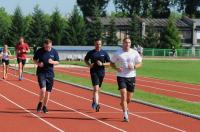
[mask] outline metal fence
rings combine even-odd
[[[143,51],[143,55],[146,56],[155,57],[159,56],[157,57],[166,57],[173,56],[173,53],[171,49],[144,49]],[[193,50],[191,49],[176,49],[175,56],[180,57],[200,57],[200,49]],[[9,48],[11,52],[12,55],[16,55],[15,54],[14,48]],[[33,51],[31,47],[31,51],[30,55],[34,54],[33,53]],[[70,51],[65,51],[67,54],[67,52],[70,53]],[[76,52],[76,55],[78,55],[78,52]],[[1,46],[0,49],[1,51]]]
[[[145,56],[153,56],[151,57],[156,56],[166,57],[169,56],[173,56],[173,53],[171,49],[144,49],[143,54]],[[176,49],[175,56],[180,57],[200,57],[200,49],[193,50],[191,49]]]

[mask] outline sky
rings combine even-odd
[[[47,13],[51,14],[55,9],[55,7],[58,7],[62,15],[64,15],[69,14],[72,10],[75,4],[76,4],[76,0],[0,0],[0,7],[4,7],[9,14],[13,14],[14,10],[17,6],[20,6],[22,10],[24,15],[27,15],[33,12],[33,9],[36,4],[38,4],[42,10],[46,13]],[[115,10],[111,0],[107,8],[108,13],[109,13]]]

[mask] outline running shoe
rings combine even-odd
[[[42,107],[42,102],[39,102],[37,106],[37,112],[40,112]]]
[[[44,107],[42,109],[44,113],[48,113],[48,110],[46,106],[42,106]]]
[[[99,112],[100,110],[100,105],[97,105],[96,108],[96,112]]]

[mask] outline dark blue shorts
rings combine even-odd
[[[103,78],[104,80],[104,75],[103,75],[96,73],[91,73],[91,78],[93,87],[94,86],[99,85],[100,88],[102,86]]]
[[[38,74],[37,77],[38,77],[38,81],[40,88],[40,89],[45,88],[46,88],[46,91],[51,92],[53,87],[54,81],[54,77],[48,77],[44,74]]]
[[[128,92],[134,92],[135,88],[135,77],[126,78],[124,77],[117,77],[117,79],[119,90],[126,88]]]

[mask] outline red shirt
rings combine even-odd
[[[16,49],[17,53],[16,52],[17,56],[16,54],[17,58],[21,59],[25,59],[28,57],[26,55],[28,54],[25,52],[29,50],[29,45],[27,43],[21,44],[18,43],[15,47],[15,51]]]

